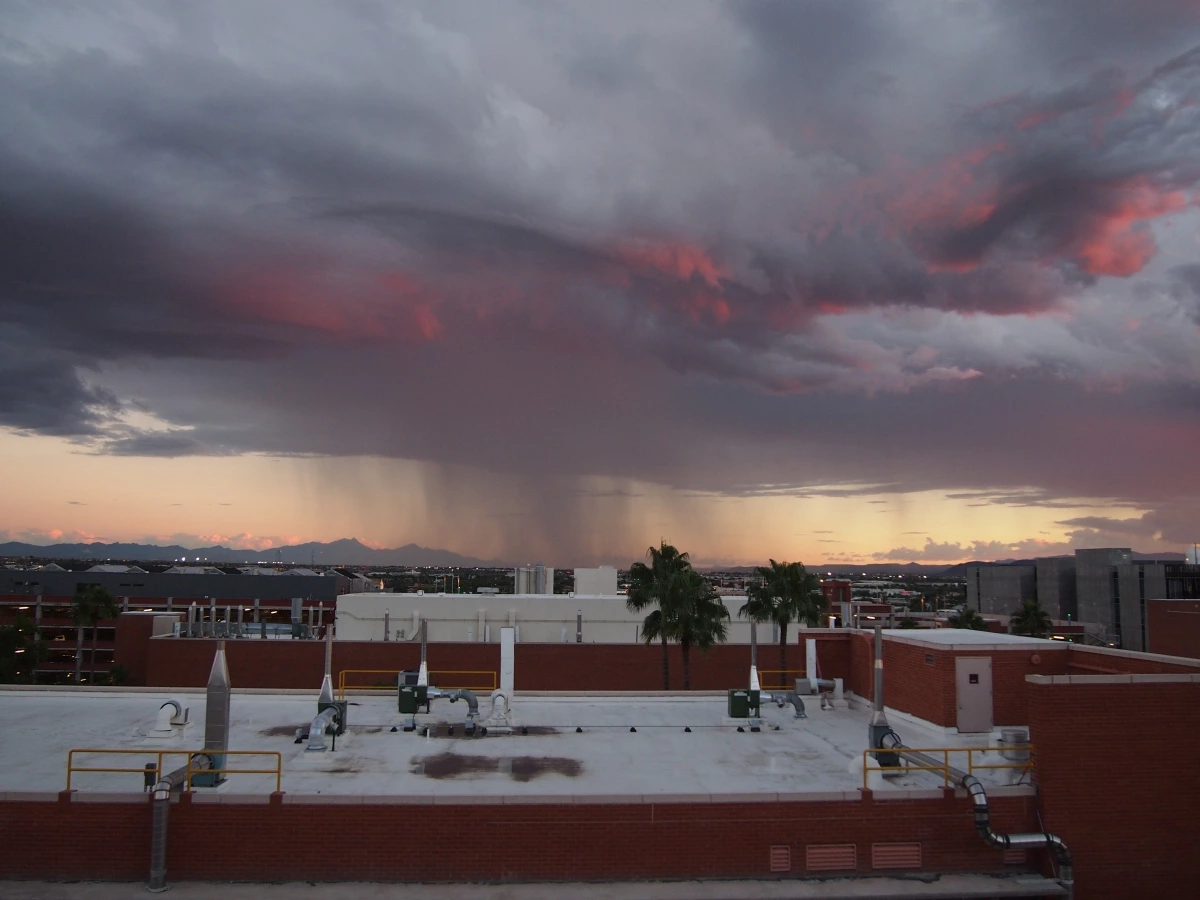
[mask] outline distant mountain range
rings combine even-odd
[[[421,566],[502,566],[501,562],[472,558],[442,549],[427,548],[414,544],[388,549],[373,549],[354,539],[342,539],[326,543],[312,542],[263,550],[232,549],[220,545],[200,548],[186,548],[178,545],[164,546],[129,543],[80,543],[43,546],[20,542],[0,543],[0,557],[28,557],[83,560],[173,561],[183,558],[192,563],[198,558],[213,563],[283,563],[292,565]]]

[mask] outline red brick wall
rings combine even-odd
[[[146,685],[148,647],[153,627],[153,615],[141,613],[124,613],[118,619],[116,625],[116,636],[114,650],[114,663],[122,665],[126,669],[128,685]]]
[[[1028,714],[1025,676],[1029,674],[1065,674],[1068,646],[1047,642],[1046,648],[994,651],[956,651],[905,643],[899,640],[884,639],[885,702],[888,707],[905,712],[944,727],[955,727],[957,720],[956,657],[987,657],[992,659],[993,701],[993,722],[996,727],[1028,724]],[[855,634],[851,648],[852,666],[856,671],[847,683],[862,686],[851,688],[861,696],[873,700],[873,635]]]
[[[840,802],[650,804],[410,805],[176,804],[169,816],[168,880],[243,881],[525,881],[769,877],[769,847],[792,846],[793,873],[804,874],[805,844],[856,843],[860,874],[870,873],[872,842],[920,841],[925,871],[1003,871],[1002,853],[984,845],[975,833],[968,800],[950,796],[943,799]],[[0,802],[0,833],[5,834],[5,852],[0,855],[0,878],[143,879],[148,871],[150,804],[52,803]],[[1012,831],[1034,828],[1033,798],[996,798],[993,804],[997,827]],[[431,853],[430,847],[459,849]]]
[[[1152,653],[1195,658],[1200,659],[1200,600],[1149,600],[1147,604],[1148,649]]]
[[[1107,651],[1102,648],[1091,648],[1072,645],[1068,662],[1068,670],[1061,674],[1190,674],[1200,672],[1200,664],[1178,663],[1155,659],[1145,654],[1130,655],[1124,652],[1115,652]]]
[[[1031,740],[1036,749],[1042,811],[1047,829],[1062,836],[1074,854],[1080,900],[1194,897],[1200,878],[1200,856],[1197,852],[1196,802],[1200,795],[1200,770],[1193,763],[1194,749],[1200,745],[1200,683],[1029,684]]]
[[[516,690],[575,691],[598,690],[662,690],[661,647],[636,644],[521,644],[516,646]],[[279,641],[247,639],[226,641],[230,677],[235,687],[307,688],[319,686],[324,667],[324,644],[319,641]],[[206,683],[214,651],[213,640],[163,638],[147,641],[146,685],[174,687],[200,687]],[[748,684],[750,651],[746,645],[721,645],[705,653],[691,651],[692,687],[697,690],[719,690]],[[334,673],[346,669],[416,669],[419,665],[420,645],[409,642],[334,642]],[[499,643],[429,643],[428,664],[431,670],[499,670]],[[847,677],[849,633],[817,634],[819,664],[824,678]],[[682,661],[678,645],[669,647],[672,689],[682,688]],[[759,646],[759,664],[761,669],[779,669],[778,646]],[[793,644],[788,647],[788,667],[804,668],[805,647]],[[369,684],[372,676],[354,676]]]

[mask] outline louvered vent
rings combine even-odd
[[[811,871],[850,870],[857,868],[856,844],[833,844],[831,845],[807,845],[806,850],[806,868]]]
[[[922,864],[922,845],[918,842],[912,843],[876,843],[872,845],[872,868],[877,869],[893,869],[920,868]]]
[[[1027,861],[1027,851],[1022,849],[1008,849],[1003,852],[1003,861],[1005,865],[1025,865]]]
[[[792,867],[791,862],[791,847],[783,845],[770,846],[770,871],[774,873],[786,872],[790,872]]]

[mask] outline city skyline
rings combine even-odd
[[[0,541],[143,541],[252,548],[354,537],[375,548],[417,544],[477,557],[574,565],[631,560],[664,538],[706,565],[755,565],[770,557],[822,564],[1029,558],[1102,545],[1181,553],[1200,538],[1200,211],[1200,17],[1193,2],[1109,3],[570,4],[321,4],[219,3],[177,8],[128,2],[6,8],[0,23],[0,468]]]

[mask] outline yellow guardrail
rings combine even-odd
[[[66,790],[71,790],[72,778],[75,773],[120,773],[145,775],[152,772],[156,780],[166,774],[163,762],[166,756],[185,756],[187,761],[183,788],[187,791],[192,790],[192,776],[205,773],[218,774],[272,775],[276,777],[276,792],[281,791],[282,757],[279,751],[235,750],[178,750],[75,748],[68,752]],[[199,769],[193,767],[193,760],[200,755],[274,757],[275,768],[248,769],[242,768]],[[124,755],[155,756],[155,768],[111,767],[79,766],[75,764],[75,754]]]
[[[802,678],[806,676],[806,670],[802,669],[788,669],[784,670],[759,670],[760,685],[763,690],[794,690],[794,678]],[[768,684],[764,676],[769,675],[777,675],[782,676],[779,680],[779,684]],[[791,679],[787,678],[790,675],[794,677]]]
[[[428,674],[431,683],[436,683],[438,687],[450,689],[463,689],[490,693],[498,688],[498,673],[494,670],[430,670]],[[390,691],[396,689],[396,680],[401,670],[362,670],[348,669],[339,671],[338,682],[338,699],[343,701],[347,690],[373,690]],[[391,676],[388,684],[348,684],[346,675],[382,675]],[[442,676],[447,676],[453,681],[460,677],[478,678],[478,683],[439,683]]]
[[[1012,770],[1033,771],[1033,745],[1013,746],[1006,745],[1002,747],[975,747],[901,748],[880,750],[870,749],[863,751],[863,788],[867,788],[869,771],[882,771],[911,770],[941,772],[945,788],[950,786],[951,768],[962,768],[951,765],[950,756],[955,753],[965,753],[967,757],[966,772],[973,775],[976,771],[991,770]],[[898,753],[910,752],[933,756],[941,755],[942,761],[940,765],[921,765],[904,759],[900,766],[871,765],[870,756],[879,753]],[[1002,752],[1029,752],[1029,759],[1021,761],[1008,761],[1000,763],[975,763],[975,754]]]

